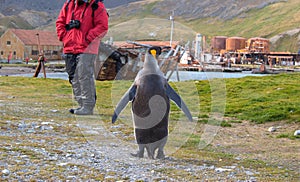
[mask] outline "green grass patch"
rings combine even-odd
[[[285,138],[293,140],[298,139],[300,139],[300,136],[295,136],[291,133],[283,133],[278,135],[275,137],[280,138]]]
[[[226,107],[226,111],[225,115],[227,116],[236,118],[240,120],[249,120],[258,123],[262,123],[274,121],[278,121],[285,120],[293,122],[299,122],[299,119],[294,119],[300,117],[299,113],[300,107],[299,94],[300,88],[298,85],[299,74],[281,74],[281,75],[262,77],[248,77],[240,79],[230,79],[226,80],[226,90],[227,96]]]
[[[209,81],[183,82],[176,83],[173,87],[178,87],[178,90],[193,113],[198,113],[199,122],[206,123],[211,119],[211,113],[213,108],[213,104],[218,104],[222,102],[226,105],[223,116],[235,118],[234,121],[223,122],[223,125],[227,125],[231,122],[244,120],[248,120],[259,123],[282,121],[293,122],[300,122],[300,89],[299,85],[300,73],[293,73],[291,74],[284,74],[260,77],[248,77],[236,79],[225,79],[226,88],[222,92],[226,93],[226,97],[216,101],[212,94],[212,90]],[[21,101],[28,102],[35,100],[33,104],[38,104],[42,107],[50,106],[54,109],[57,107],[65,108],[66,107],[72,107],[73,103],[72,98],[72,90],[70,85],[67,81],[56,79],[25,78],[21,77],[0,77],[0,82],[1,92],[8,93],[7,97],[13,101],[17,101],[21,104]],[[132,83],[131,81],[119,82],[103,81],[105,82],[96,82],[97,93],[98,97],[97,104],[97,108],[105,115],[110,116],[114,107],[123,94],[125,93]],[[175,119],[182,117],[182,113],[172,101],[171,108],[171,118]],[[186,85],[194,85],[190,88],[187,88],[185,93]],[[196,100],[198,100],[198,106]]]

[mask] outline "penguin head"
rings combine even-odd
[[[159,72],[161,72],[159,67],[157,58],[161,53],[161,48],[156,46],[153,46],[148,49],[145,55],[144,65],[143,67],[143,71],[144,73],[157,74],[162,74]]]
[[[138,73],[135,79],[136,82],[140,82],[137,80],[139,80],[143,77],[147,75],[153,74],[158,75],[164,76],[159,67],[157,59],[158,56],[161,52],[161,48],[159,47],[151,47],[146,51],[145,56],[143,67]]]
[[[161,47],[155,46],[151,47],[150,47],[148,51],[148,53],[154,56],[154,57],[158,57],[161,53],[162,50]]]

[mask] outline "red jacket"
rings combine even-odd
[[[57,33],[59,40],[63,42],[64,48],[63,52],[76,54],[83,53],[98,54],[98,50],[101,38],[104,37],[108,30],[108,15],[105,7],[102,2],[98,2],[98,8],[94,12],[94,17],[93,12],[92,6],[95,7],[94,0],[89,3],[77,4],[75,0],[71,0],[65,3],[62,8],[56,22],[56,27]],[[65,27],[69,23],[71,19],[80,21],[80,28],[78,29],[74,28],[67,31]]]

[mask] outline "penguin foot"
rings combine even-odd
[[[157,157],[155,158],[160,159],[165,159],[165,156],[163,152],[158,152]]]
[[[133,153],[130,154],[134,157],[143,158],[144,156],[138,152],[138,153],[135,154]]]

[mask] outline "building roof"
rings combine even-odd
[[[250,40],[256,40],[265,41],[269,41],[269,39],[258,37],[254,37],[249,39]]]
[[[37,45],[38,43],[38,39],[39,37],[40,45],[42,46],[49,45],[56,46],[60,46],[63,44],[58,40],[56,32],[52,31],[37,30],[33,30],[15,29],[10,29],[8,30],[12,32],[26,45]]]
[[[170,46],[170,41],[134,41],[134,42],[142,45],[159,46],[166,47]],[[137,48],[141,47],[141,46],[133,44],[127,41],[117,41],[113,42],[113,45],[117,47],[124,48]],[[176,48],[176,47],[179,43],[179,41],[173,41],[172,44],[172,48]]]

